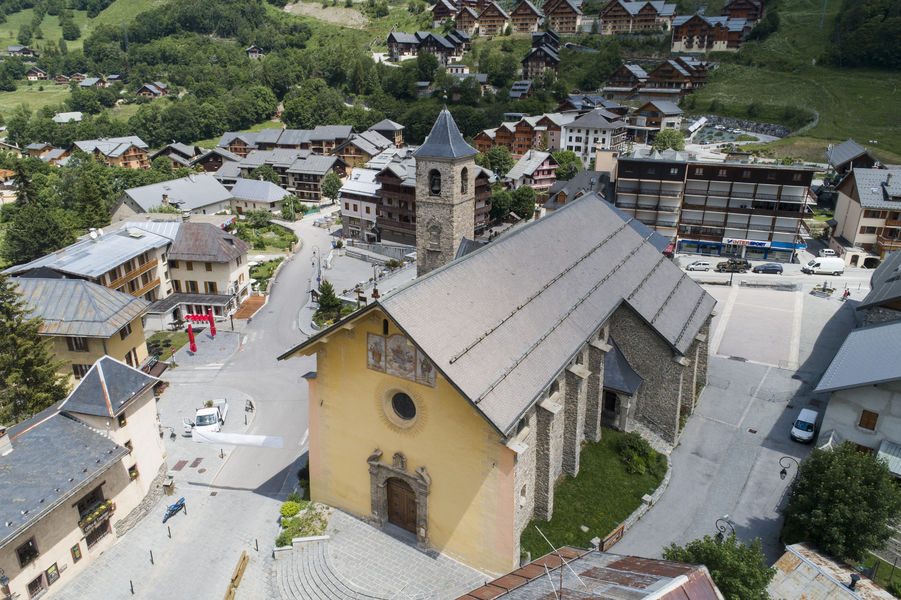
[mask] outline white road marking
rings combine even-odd
[[[248,336],[246,335],[243,336],[242,345],[246,345],[248,341]]]
[[[304,434],[300,442],[300,446],[303,447],[305,446],[308,440],[309,433],[309,429],[307,429]]]
[[[789,360],[789,368],[796,370],[800,367],[800,346],[802,321],[803,301],[804,297],[802,291],[797,291],[795,297],[794,315],[788,356]]]
[[[749,401],[743,413],[741,418],[738,423],[738,428],[741,428],[743,423],[749,412],[751,407],[756,399],[758,399],[758,395],[760,391],[772,368],[773,367],[768,367],[757,386],[752,394],[751,401]]]

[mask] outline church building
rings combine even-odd
[[[465,143],[449,113],[443,111],[417,157],[417,223],[427,234],[418,236],[419,278],[351,314],[278,358],[316,354],[317,371],[309,373],[309,463],[312,500],[336,507],[376,526],[406,529],[421,548],[438,551],[486,573],[503,574],[519,566],[521,533],[532,518],[548,519],[554,514],[554,485],[563,477],[579,474],[581,446],[601,440],[603,425],[628,430],[639,424],[674,444],[706,381],[708,325],[715,301],[647,240],[653,235],[595,194],[587,195],[468,254],[454,258],[472,222],[472,180],[474,151]]]

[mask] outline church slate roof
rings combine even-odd
[[[463,158],[475,155],[478,152],[465,141],[456,124],[449,110],[445,107],[439,114],[437,119],[425,141],[414,154],[414,157],[454,159]]]
[[[623,304],[629,306],[678,353],[685,353],[710,315],[716,301],[615,213],[609,204],[593,194],[575,201],[382,297],[367,308],[381,308],[434,363],[448,381],[503,435],[514,427],[523,414],[538,400],[589,337]],[[285,359],[343,326],[343,320],[279,357]]]

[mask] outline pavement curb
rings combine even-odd
[[[665,454],[667,462],[667,470],[665,475],[657,489],[652,494],[643,496],[641,505],[636,509],[619,525],[613,529],[613,532],[622,527],[621,539],[629,529],[635,525],[660,499],[668,487],[672,473],[672,461],[670,455]]]

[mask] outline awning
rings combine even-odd
[[[631,396],[637,392],[644,379],[633,369],[612,338],[609,341],[612,348],[605,354],[604,361],[604,380],[603,384],[604,388]]]

